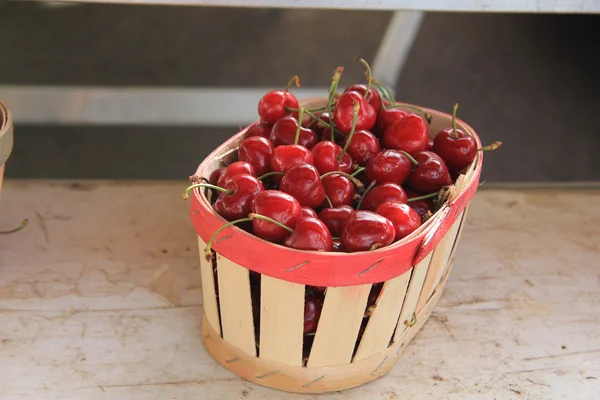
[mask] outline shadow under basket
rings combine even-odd
[[[221,365],[244,379],[263,386],[296,393],[318,393],[343,390],[361,385],[384,375],[393,367],[407,345],[426,322],[440,297],[451,268],[451,262],[464,224],[469,202],[477,190],[482,163],[482,152],[478,152],[477,158],[448,190],[448,198],[444,205],[414,233],[390,246],[368,252],[348,253],[330,253],[295,250],[265,241],[237,227],[227,228],[220,233],[212,246],[214,257],[209,262],[204,257],[204,247],[215,231],[227,222],[212,210],[208,191],[194,190],[191,195],[190,218],[198,234],[204,306],[202,340],[210,355]],[[196,171],[196,175],[208,178],[212,171],[235,160],[244,129],[224,143],[205,159]],[[322,311],[314,335],[303,335],[305,297],[316,288],[325,288]],[[451,125],[451,115],[428,109],[433,117],[429,130],[430,136]],[[458,119],[457,126],[475,137],[479,148],[482,144],[473,129]],[[311,99],[303,101],[304,107],[319,107],[325,99]]]
[[[11,116],[6,106],[0,101],[0,199],[2,194],[2,187],[6,161],[9,157],[12,151],[13,143],[13,128]]]

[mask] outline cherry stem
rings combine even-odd
[[[300,137],[300,134],[302,126],[302,122],[305,110],[304,108],[300,108],[298,119],[298,124],[295,136],[294,145],[297,145]]]
[[[325,197],[325,198],[328,204],[329,208],[333,208],[333,205],[330,199],[326,194]]]
[[[304,111],[309,117],[314,119],[318,122],[326,126],[331,127],[332,133],[332,141],[334,141],[334,133],[337,133],[343,136],[345,136],[343,133],[334,128],[333,124],[333,120],[330,113],[330,117],[332,122],[328,123],[323,120],[319,117],[311,112],[310,109],[304,109]],[[287,111],[294,112],[299,112],[300,110],[301,109],[287,108]]]
[[[20,225],[15,228],[11,230],[5,231],[0,231],[0,234],[9,234],[17,232],[23,229],[28,223],[28,219],[25,219],[21,221]]]
[[[250,213],[249,216],[250,219],[260,219],[273,223],[286,230],[293,234],[293,229],[278,221],[269,217],[262,215],[254,213]]]
[[[282,176],[286,174],[283,172],[272,171],[264,174],[257,178],[257,179],[261,181],[265,178],[270,177],[268,176],[280,175]]]
[[[189,198],[189,192],[195,188],[205,187],[217,190],[230,195],[234,193],[231,190],[225,189],[218,186],[207,183],[198,183],[200,184],[195,184],[188,187],[185,191],[183,195],[183,199],[186,200]]]
[[[351,180],[358,189],[360,189],[364,188],[364,185],[358,179],[351,175],[341,171],[330,171],[320,176],[321,179],[328,176],[338,174],[343,176]]]
[[[415,106],[404,104],[400,104],[396,103],[396,104],[386,107],[389,108],[404,108],[412,110],[419,112],[423,114],[428,124],[430,124],[433,118],[431,114],[420,108]]]
[[[376,185],[376,181],[372,181],[363,193],[356,207],[356,210],[359,210],[363,202],[365,197],[370,190]]]
[[[381,243],[375,243],[370,247],[369,251],[373,251],[383,246],[382,245]]]
[[[247,222],[252,221],[252,218],[244,218],[236,220],[227,223],[216,230],[211,237],[207,243],[207,244],[204,250],[206,260],[209,261],[212,259],[212,245],[218,234],[227,228],[238,223]]]
[[[435,192],[429,194],[411,198],[408,198],[407,201],[408,202],[416,201],[425,199],[432,198],[437,196],[439,192]]]
[[[286,86],[285,85],[285,90],[286,92],[289,91],[290,87],[295,83],[296,87],[300,88],[300,81],[298,76],[293,76],[288,82]]]
[[[369,65],[364,59],[360,58],[358,58],[354,59],[357,60],[362,63],[365,67],[366,70],[367,86],[364,96],[365,100],[366,99],[370,91],[372,80],[372,73],[371,69]]]
[[[359,168],[354,172],[350,175],[354,177],[361,173],[361,172],[365,170],[365,167],[361,167]]]
[[[495,150],[501,146],[503,142],[497,141],[489,145],[478,149],[478,151],[491,151]]]
[[[311,108],[304,108],[305,112],[308,113],[309,111],[314,112],[322,111],[326,109],[326,106],[321,106],[323,107]],[[286,111],[289,112],[299,112],[300,110],[300,108],[296,108],[286,107]],[[324,123],[328,126],[330,125],[324,122],[322,123]]]
[[[382,104],[384,108],[388,108],[396,104],[395,100],[391,92],[391,90],[384,85],[379,82],[374,78],[372,78],[371,81],[375,87],[381,91],[383,95],[390,103],[391,104],[386,107]]]
[[[332,106],[336,91],[343,72],[343,67],[337,67],[332,78],[332,82],[330,86],[327,107],[327,109],[331,119],[332,117]],[[332,127],[333,129],[333,124]]]
[[[453,134],[455,139],[458,139],[458,135],[456,125],[456,117],[458,105],[456,102],[453,107],[452,118],[452,122]]]
[[[402,153],[408,158],[410,162],[416,166],[419,166],[419,164],[417,160],[408,153],[407,152],[402,150],[397,150]]]
[[[341,154],[338,157],[338,162],[340,162],[345,154],[351,142],[353,136],[355,132],[358,118],[358,114],[360,110],[360,105],[357,101],[353,99],[353,118],[352,123],[351,130],[347,138],[346,139],[346,143]]]

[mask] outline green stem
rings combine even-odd
[[[358,118],[358,114],[360,110],[360,104],[355,100],[353,100],[353,119],[352,123],[351,130],[346,140],[346,143],[341,154],[338,157],[338,161],[341,161],[347,150],[350,144],[355,131]]]
[[[361,189],[365,186],[358,179],[351,175],[341,171],[330,171],[320,176],[321,179],[328,176],[338,174],[343,176],[351,180],[358,189]]]
[[[211,184],[205,183],[198,183],[200,184],[195,184],[188,187],[185,191],[183,195],[183,199],[186,200],[189,198],[189,192],[194,189],[196,188],[203,187],[214,189],[222,192],[228,194],[232,194],[233,192],[229,190]]]
[[[399,104],[395,104],[387,107],[388,108],[403,108],[413,110],[419,112],[423,114],[428,124],[430,124],[433,118],[431,114],[420,108],[415,106],[404,104]]]
[[[266,216],[260,215],[261,214],[250,213],[249,215],[250,219],[260,219],[273,223],[286,230],[293,234],[293,229],[287,226],[276,220]]]
[[[400,150],[398,151],[402,153],[409,159],[409,160],[413,165],[418,166],[419,166],[419,164],[417,160],[408,153],[406,151]]]
[[[416,201],[425,199],[432,198],[437,196],[439,192],[435,192],[429,194],[411,198],[408,198],[407,201],[408,202]]]
[[[456,116],[458,105],[456,102],[453,107],[452,118],[452,122],[453,134],[455,139],[458,139],[458,135],[456,125]]]
[[[300,81],[298,76],[293,76],[289,81],[285,87],[285,89],[286,93],[290,89],[291,85],[295,83],[296,87],[300,87]]]
[[[373,251],[383,246],[382,245],[381,243],[375,243],[370,247],[369,251]]]
[[[9,234],[14,233],[23,229],[28,223],[28,219],[25,219],[21,221],[20,225],[13,229],[8,231],[0,231],[0,234]]]
[[[280,175],[282,176],[286,174],[283,172],[272,171],[264,174],[257,178],[257,179],[261,181],[265,178],[270,177],[268,176]]]
[[[330,86],[327,107],[327,109],[331,119],[332,117],[332,108],[333,102],[341,76],[343,72],[343,67],[337,67],[332,78],[332,82]],[[332,128],[333,130],[333,125]]]
[[[334,128],[333,116],[330,113],[330,117],[331,123],[328,123],[323,120],[319,117],[317,116],[307,109],[304,109],[304,111],[309,117],[314,119],[325,126],[327,126],[331,127],[332,133],[332,141],[334,141],[334,133],[337,133],[343,136],[345,136],[345,134]],[[287,111],[293,112],[297,112],[301,110],[299,109],[287,108]]]
[[[478,151],[492,151],[498,148],[502,145],[502,142],[498,141],[495,142],[489,145],[478,149]]]
[[[322,111],[326,109],[326,106],[321,106],[323,107],[313,108],[304,108],[305,112],[312,111],[310,112],[315,112]],[[300,108],[298,108],[286,107],[286,111],[291,112],[299,112],[300,110]],[[325,124],[328,125],[330,124]]]
[[[392,93],[391,92],[387,87],[379,82],[373,78],[372,77],[372,82],[375,87],[380,90],[380,91],[390,104],[386,107],[384,108],[388,108],[391,106],[395,105],[396,103]]]
[[[365,170],[365,167],[361,167],[359,168],[354,172],[350,175],[354,177],[361,173],[361,172]]]
[[[333,208],[333,205],[330,199],[326,194],[325,197],[325,198],[329,206],[329,208]]]
[[[368,187],[366,189],[362,195],[356,207],[356,210],[359,210],[363,202],[365,197],[370,190],[376,185],[376,181],[372,181]]]
[[[367,86],[366,93],[365,91],[364,98],[366,99],[370,91],[372,80],[372,73],[371,69],[369,65],[365,60],[361,58],[356,59],[364,65],[366,70]]]
[[[297,145],[299,140],[301,128],[302,128],[302,122],[304,114],[305,109],[304,108],[300,108],[298,119],[298,123],[297,130],[295,136],[294,145]]]
[[[211,237],[207,243],[207,244],[204,250],[205,254],[206,261],[210,261],[212,257],[212,245],[218,234],[228,227],[238,223],[252,221],[252,218],[243,218],[241,219],[235,220],[227,223],[216,230]]]

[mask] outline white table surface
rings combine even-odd
[[[176,183],[146,182],[89,182],[67,183],[6,181],[0,206],[0,230],[7,230],[26,216],[31,221],[25,229],[12,235],[0,235],[0,399],[123,400],[241,399],[245,400],[440,399],[600,399],[600,265],[600,190],[481,189],[474,199],[447,287],[435,312],[392,371],[376,382],[344,392],[317,396],[288,394],[246,383],[215,363],[205,352],[200,338],[201,296],[197,242],[187,214],[188,203],[180,198],[187,181]]]

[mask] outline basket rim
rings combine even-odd
[[[13,143],[13,130],[12,117],[6,105],[0,100],[0,166],[4,164],[9,157],[12,151]]]

